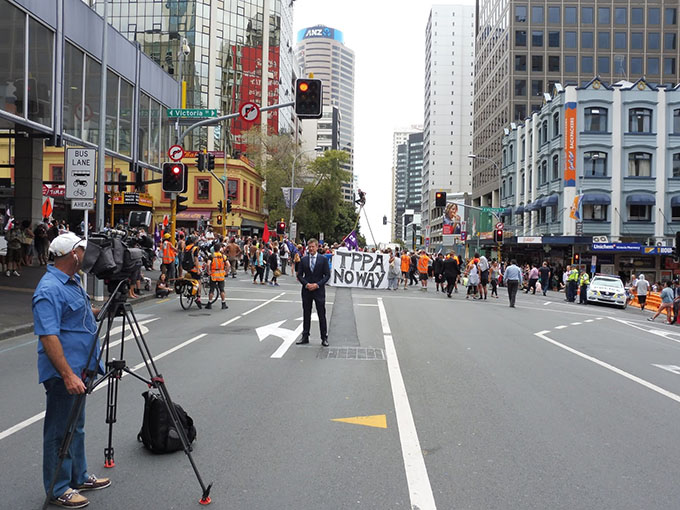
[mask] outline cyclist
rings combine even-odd
[[[182,264],[184,269],[188,272],[186,278],[194,280],[193,285],[196,291],[195,298],[196,305],[200,309],[202,308],[202,304],[200,300],[201,292],[200,276],[201,268],[199,257],[200,249],[197,243],[196,236],[190,236],[187,241],[187,244],[183,256]]]
[[[214,253],[211,255],[209,267],[210,273],[210,286],[208,303],[206,305],[206,309],[212,309],[212,304],[213,291],[217,292],[219,290],[222,305],[222,309],[228,309],[225,296],[225,278],[226,274],[229,270],[230,263],[226,259],[222,251],[222,247],[220,243],[216,243],[214,247]]]

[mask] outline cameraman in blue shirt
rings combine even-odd
[[[38,351],[38,367],[39,383],[44,385],[46,392],[46,409],[43,434],[43,482],[47,493],[59,461],[58,454],[65,434],[69,415],[78,395],[86,392],[84,377],[85,370],[97,370],[103,374],[103,368],[96,365],[99,354],[99,346],[96,338],[97,326],[93,310],[77,273],[81,267],[87,242],[70,232],[58,236],[51,242],[49,250],[55,257],[54,265],[50,265],[36,288],[32,301],[35,334],[39,336]],[[64,458],[57,475],[50,499],[52,504],[68,508],[82,508],[89,503],[88,499],[80,495],[79,491],[102,489],[111,485],[110,480],[87,473],[84,438],[85,407],[79,417],[68,454]],[[97,342],[93,357],[87,367],[88,358],[93,342]]]

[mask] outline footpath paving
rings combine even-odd
[[[6,276],[0,273],[0,340],[28,333],[33,332],[32,297],[35,289],[46,270],[45,266],[36,266],[34,267],[24,267],[20,272],[21,276]],[[152,279],[151,290],[140,293],[139,298],[130,300],[131,303],[137,303],[154,298],[155,283],[161,271],[154,270],[152,271],[144,271],[144,275]],[[88,274],[88,293],[92,298],[94,290],[94,277]]]

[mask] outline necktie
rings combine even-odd
[[[310,269],[313,271],[315,267],[315,261],[316,257],[311,257],[310,260]]]

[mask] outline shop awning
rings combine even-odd
[[[505,208],[504,212],[503,210],[503,214],[504,216],[508,216],[512,215],[512,208],[508,207],[509,208]]]
[[[515,214],[520,214],[524,213],[525,208],[522,206],[518,206],[515,210]]]
[[[642,193],[632,194],[627,196],[626,201],[626,205],[654,205],[656,201],[654,195],[650,194]]]
[[[559,199],[557,195],[550,195],[549,197],[545,197],[543,200],[543,207],[549,207],[553,205],[557,205],[557,202]]]
[[[590,204],[607,205],[611,203],[610,195],[606,193],[589,193],[583,195],[582,200],[581,199],[582,204]]]
[[[250,227],[263,229],[264,227],[264,222],[258,222],[244,218],[241,222],[241,227]]]
[[[671,206],[673,207],[680,206],[680,196],[675,196],[671,198]]]
[[[528,204],[527,205],[525,209],[527,211],[533,211],[539,208],[539,205],[537,201],[535,201]]]
[[[209,220],[211,217],[212,210],[207,210],[192,209],[179,212],[176,217],[179,220],[198,220],[202,219]]]

